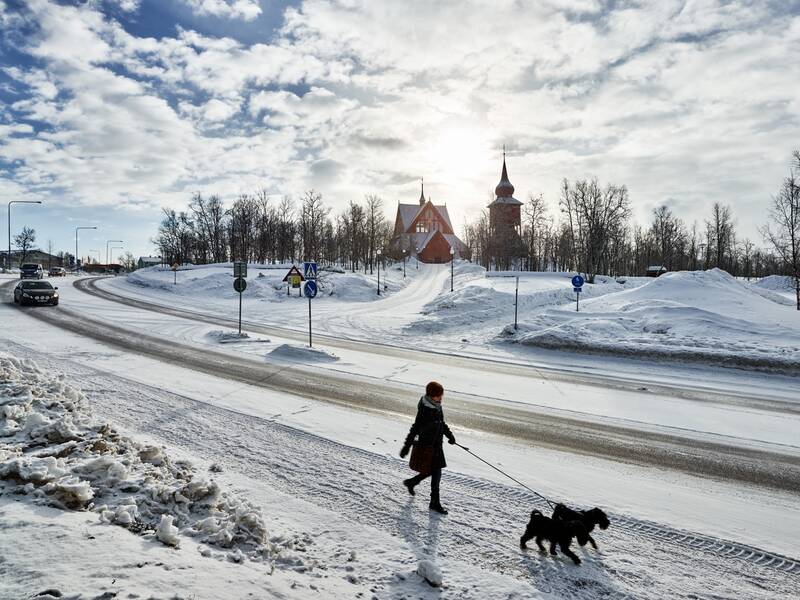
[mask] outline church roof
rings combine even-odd
[[[401,203],[398,205],[399,211],[399,216],[401,220],[403,231],[408,231],[415,219],[422,211],[427,203],[427,200],[426,203],[421,205],[417,204],[405,204]],[[445,205],[435,205],[431,204],[436,210],[452,231],[453,229],[447,208]]]

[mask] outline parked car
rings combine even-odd
[[[30,281],[26,280],[18,283],[14,290],[14,302],[21,305],[30,304],[49,304],[54,306],[58,306],[59,300],[58,287],[55,287],[50,283],[46,281]]]
[[[60,267],[52,267],[49,270],[48,276],[53,277],[66,276],[66,271],[64,268]]]
[[[20,270],[20,279],[43,279],[44,275],[44,272],[41,264],[30,263],[26,263],[21,265]]]

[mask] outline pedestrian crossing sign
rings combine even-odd
[[[303,271],[304,279],[308,280],[309,279],[317,279],[317,262],[305,262]]]

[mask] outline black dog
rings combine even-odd
[[[595,550],[598,546],[590,534],[596,525],[602,530],[606,530],[609,526],[610,522],[605,512],[598,508],[584,511],[577,511],[569,508],[563,504],[557,504],[554,509],[552,516],[553,520],[568,521],[581,521],[587,530],[588,540]]]
[[[580,520],[571,521],[555,520],[545,516],[538,510],[533,510],[529,522],[523,535],[520,540],[521,549],[527,549],[526,542],[534,538],[539,548],[543,552],[547,551],[542,543],[542,538],[550,541],[550,555],[557,556],[556,545],[560,546],[563,553],[574,561],[577,566],[581,563],[580,558],[569,549],[573,537],[577,538],[578,543],[582,546],[586,544],[589,537],[587,529]]]

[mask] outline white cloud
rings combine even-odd
[[[258,0],[183,0],[195,13],[199,15],[221,17],[232,19],[242,19],[248,21],[256,19],[262,13]]]
[[[782,176],[787,157],[800,132],[800,101],[792,84],[800,78],[800,16],[770,14],[768,5],[710,0],[621,3],[614,11],[593,0],[399,2],[310,0],[286,11],[285,25],[275,38],[252,44],[178,28],[174,37],[135,37],[91,5],[72,7],[40,0],[30,0],[31,13],[40,26],[24,48],[42,64],[34,68],[4,70],[28,91],[11,106],[28,120],[44,121],[48,126],[37,134],[24,127],[0,138],[0,157],[25,163],[17,175],[40,192],[49,185],[83,203],[96,205],[135,202],[183,204],[192,189],[215,191],[227,197],[264,186],[295,195],[308,185],[324,185],[325,199],[337,208],[371,190],[384,196],[390,208],[395,200],[415,198],[419,175],[437,201],[447,202],[456,223],[482,208],[499,175],[499,146],[509,145],[509,169],[519,197],[541,192],[554,204],[560,179],[596,175],[605,181],[628,184],[640,222],[649,219],[648,210],[667,199],[683,207],[685,220],[702,219],[713,200],[732,203],[748,236],[764,218],[762,207]],[[198,11],[231,17],[237,2],[196,2]]]

